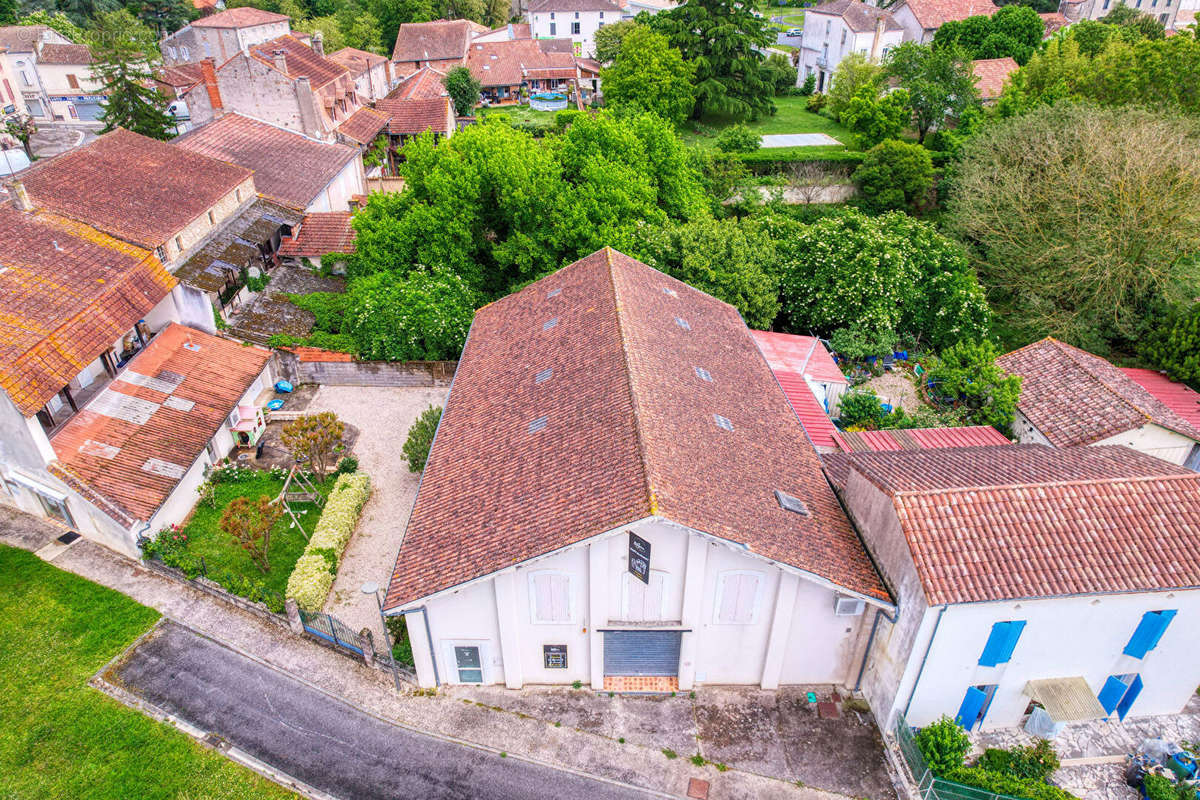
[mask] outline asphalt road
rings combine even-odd
[[[794,47],[802,47],[803,36],[799,36],[793,37],[787,36],[785,32],[781,31],[777,34],[777,43]]]
[[[643,800],[651,795],[430,737],[388,724],[178,625],[165,622],[159,633],[139,646],[118,669],[121,682],[145,700],[205,731],[213,731],[241,750],[321,791],[349,800],[412,798],[431,800],[476,798],[556,800],[566,797],[605,800]]]

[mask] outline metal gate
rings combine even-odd
[[[682,631],[605,631],[604,636],[604,674],[610,676],[677,676],[678,672]]]
[[[358,643],[359,639],[358,635],[336,617],[322,612],[312,613],[300,609],[300,615],[304,630],[337,646],[362,656],[364,652]]]

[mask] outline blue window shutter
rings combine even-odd
[[[979,665],[991,667],[1009,661],[1025,625],[1026,621],[1008,621],[994,623],[991,632],[979,661]]]
[[[1122,653],[1135,658],[1142,658],[1152,649],[1156,646],[1167,626],[1176,613],[1173,609],[1168,611],[1160,611],[1146,612]]]
[[[987,696],[983,691],[971,686],[967,691],[956,717],[955,721],[969,731],[974,725]]]
[[[1026,621],[1013,621],[1008,623],[1008,627],[1001,654],[1000,663],[1004,663],[1010,661],[1018,641],[1026,624]]]
[[[1136,675],[1133,680],[1128,690],[1116,708],[1119,719],[1123,721],[1126,715],[1139,694],[1143,687],[1143,682],[1140,675]]]
[[[1110,676],[1097,696],[1100,703],[1109,714],[1115,709],[1128,689],[1129,686],[1115,676]]]

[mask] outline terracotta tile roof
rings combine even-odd
[[[848,384],[848,380],[841,371],[824,345],[817,337],[762,331],[751,331],[757,345],[772,370],[789,372],[801,375],[809,375],[818,382]]]
[[[458,59],[435,60],[427,62],[427,66],[442,72],[447,72],[455,67],[464,65],[464,58],[456,58]],[[393,62],[394,75],[398,78],[408,77],[417,71],[412,62]]]
[[[76,44],[46,43],[42,45],[38,57],[38,62],[51,65],[85,65],[93,63],[93,56],[87,45]]]
[[[136,519],[148,521],[160,507],[262,371],[271,357],[270,351],[217,337],[174,323],[157,335],[94,400],[82,409],[50,440],[58,459],[52,467],[82,483]]]
[[[310,347],[290,347],[285,349],[296,354],[301,363],[342,363],[351,362],[355,360],[353,355],[349,353],[339,352]]]
[[[184,88],[192,86],[202,81],[201,63],[197,62],[158,68],[155,74],[156,80],[168,85],[179,88]]]
[[[327,59],[347,68],[354,77],[359,77],[372,68],[387,62],[387,57],[350,47],[345,47],[329,55]]]
[[[453,111],[450,98],[441,98],[404,100],[384,98],[376,102],[376,110],[388,116],[388,132],[393,135],[409,135],[416,134],[429,130],[444,134],[450,130]]]
[[[337,127],[337,133],[350,140],[362,144],[367,144],[373,141],[387,125],[389,118],[388,116],[372,108],[363,106]]]
[[[349,76],[349,71],[346,67],[331,60],[320,56],[308,45],[291,35],[284,35],[249,48],[250,55],[268,66],[275,67],[274,52],[283,50],[286,75],[291,78],[307,77],[313,89],[318,89],[344,75]]]
[[[992,426],[965,426],[957,427],[848,432],[841,432],[842,448],[849,452],[867,452],[1008,445],[1013,443]]]
[[[1200,561],[1193,557],[1200,545],[1200,475],[1124,447],[1049,448],[1037,445],[850,454],[849,465],[890,496],[930,605],[1098,593],[1131,592],[1200,586]]]
[[[175,138],[172,143],[179,148],[254,170],[256,188],[260,194],[294,208],[304,210],[348,164],[358,158],[358,150],[349,146],[322,142],[233,112]]]
[[[113,236],[151,248],[159,246],[215,205],[219,200],[252,175],[248,169],[219,161],[119,128],[87,144],[50,159],[39,160],[20,176],[35,204],[97,228]]]
[[[979,59],[971,62],[972,70],[977,79],[976,85],[982,100],[991,100],[999,97],[1008,77],[1020,67],[1011,56],[993,59]]]
[[[282,226],[298,224],[303,217],[300,212],[273,202],[263,197],[256,197],[254,202],[235,217],[223,222],[220,229],[208,237],[203,246],[174,269],[174,274],[181,282],[207,292],[216,293],[225,289],[229,276],[238,274],[243,268],[261,265],[263,248],[268,250],[276,235],[282,235]]]
[[[193,7],[202,11],[209,8],[215,8],[218,0],[192,0]]]
[[[278,251],[281,256],[298,257],[321,257],[331,253],[347,253],[354,252],[355,246],[354,242],[355,232],[351,225],[352,214],[348,212],[320,212],[306,215],[300,224],[299,229],[292,237],[284,237]]]
[[[1060,29],[1067,27],[1071,24],[1070,20],[1064,15],[1058,12],[1051,12],[1049,13],[1040,13],[1038,16],[1043,20],[1044,28],[1044,37],[1048,37]]]
[[[612,0],[532,0],[529,5],[529,11],[538,13],[551,12],[579,12],[590,11],[621,12],[622,7]]]
[[[948,21],[962,20],[972,16],[992,16],[999,8],[990,0],[902,0],[902,4],[909,7],[917,21],[925,30],[935,30]]]
[[[864,595],[887,600],[887,595],[861,544],[819,470],[819,461],[735,309],[618,252],[605,248],[477,312],[400,550],[385,605],[392,608],[653,515],[742,545],[759,556],[787,564]],[[810,517],[781,509],[774,496],[779,489],[806,503]],[[702,381],[694,367],[706,368],[714,381]],[[716,415],[728,418],[733,430],[720,428]],[[540,384],[534,377],[547,368],[553,372]]]
[[[774,375],[813,445],[820,452],[835,450],[841,447],[841,435],[801,374],[791,372],[775,370]]]
[[[467,65],[474,77],[485,87],[518,85],[528,78],[532,70],[554,70],[556,74],[545,74],[537,77],[576,77],[576,58],[569,52],[547,51],[541,40],[511,40],[496,42],[476,42],[471,45],[467,58]]]
[[[1200,429],[1182,418],[1123,372],[1102,358],[1051,338],[1047,338],[1002,356],[996,362],[1002,369],[1024,378],[1018,409],[1053,445],[1060,447],[1091,444],[1121,433],[1152,423],[1200,442]]]
[[[405,62],[451,60],[461,61],[473,36],[486,30],[467,20],[440,20],[429,22],[400,24],[392,56],[393,62]]]
[[[1200,394],[1185,384],[1171,380],[1162,373],[1151,369],[1121,368],[1124,374],[1143,388],[1155,398],[1194,428],[1200,431]]]
[[[290,17],[246,6],[226,10],[194,21],[189,24],[194,27],[221,28],[239,28],[250,27],[278,22],[290,21]]]
[[[890,12],[867,4],[859,0],[832,0],[807,9],[807,13],[815,13],[826,14],[841,17],[849,28],[856,32],[871,32],[875,30],[878,18],[884,19],[884,31],[897,31],[902,30],[902,26],[897,23]]]
[[[21,25],[14,25],[10,26],[0,26],[0,48],[6,48],[12,52],[33,52],[35,44],[40,41],[44,34],[50,30],[47,26],[37,25],[33,26]]]
[[[387,94],[388,99],[425,99],[448,96],[443,82],[447,73],[427,67],[423,67],[405,78]]]
[[[20,213],[6,203],[0,205],[0,325],[0,385],[23,415],[31,416],[167,296],[177,282],[151,253],[53,215]]]

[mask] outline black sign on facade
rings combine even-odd
[[[648,586],[649,581],[651,550],[650,543],[630,531],[628,549],[628,571]]]
[[[547,669],[566,669],[568,665],[567,645],[543,645],[544,667]]]

